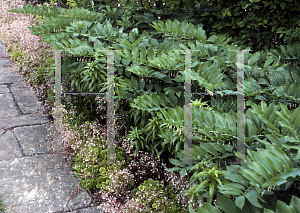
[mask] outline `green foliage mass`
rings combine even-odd
[[[170,9],[165,15],[162,9],[152,13],[149,5],[132,4],[117,8],[106,5],[99,11],[77,7],[63,11],[59,8],[41,8],[29,6],[22,9],[16,7],[13,12],[26,12],[44,17],[49,21],[30,28],[33,34],[41,36],[56,49],[64,50],[68,49],[73,58],[65,61],[62,73],[69,76],[70,86],[79,92],[103,92],[107,90],[106,73],[108,52],[103,50],[114,50],[114,72],[116,110],[123,110],[128,112],[132,120],[124,120],[132,126],[128,138],[135,142],[135,151],[148,150],[169,164],[172,170],[189,173],[191,188],[186,192],[196,199],[202,199],[206,202],[202,208],[197,208],[197,212],[282,212],[282,209],[290,209],[290,212],[298,212],[296,205],[299,194],[300,124],[299,112],[300,94],[299,84],[300,44],[295,42],[299,38],[297,34],[293,38],[288,36],[296,27],[281,27],[286,19],[295,20],[299,11],[299,5],[292,1],[234,1],[228,2],[217,0],[210,5],[191,3],[195,5],[186,17],[172,20]],[[237,55],[236,48],[242,49],[252,47],[254,52],[244,52],[245,142],[245,160],[247,164],[229,166],[228,162],[234,162],[236,155],[236,121],[238,114],[236,110],[236,96],[229,98],[218,95],[201,99],[192,97],[192,130],[194,134],[192,147],[188,149],[184,148],[185,110],[185,80],[187,67],[183,65],[191,63],[192,73],[191,77],[192,91],[203,92],[208,90],[215,93],[227,92],[232,93],[237,89]],[[85,176],[95,176],[83,180],[82,184],[88,187],[104,188],[108,180],[106,167],[99,163],[104,161],[105,150],[93,146],[94,159],[90,159],[88,166],[83,163],[83,159],[76,158],[78,172],[83,170]],[[274,49],[266,42],[273,38],[282,42]],[[74,57],[92,57],[92,62],[75,62]],[[200,50],[192,51],[190,59],[185,58],[187,50]],[[201,13],[195,16],[195,10],[202,5]],[[192,162],[185,161],[186,153],[192,158]],[[271,10],[281,11],[270,17]],[[157,204],[153,201],[152,208],[162,208]],[[200,107],[206,102],[210,102],[209,107]],[[218,208],[212,205],[216,198]],[[168,6],[175,9],[169,1]],[[261,33],[256,32],[258,26]],[[121,106],[121,101],[127,103]],[[176,0],[173,5],[178,5]]]
[[[233,39],[236,43],[242,49],[249,47],[255,52],[263,50],[278,49],[280,44],[293,44],[299,42],[300,22],[299,16],[300,6],[299,1],[287,0],[266,1],[258,0],[228,1],[216,0],[211,2],[208,8],[198,8],[191,11],[191,15],[197,23],[203,23],[203,28],[209,35],[213,35],[226,33],[227,37],[233,37]],[[279,44],[272,43],[273,39]]]

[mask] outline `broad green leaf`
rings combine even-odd
[[[159,79],[162,79],[167,77],[167,75],[166,74],[155,71],[156,72],[152,72],[150,75],[150,77],[155,77]]]
[[[236,206],[240,209],[242,210],[243,206],[244,208],[245,201],[245,197],[243,196],[239,196],[241,197],[237,197],[235,201]]]
[[[178,102],[178,100],[176,96],[175,97],[174,92],[169,92],[168,97],[168,99],[171,104],[173,108],[175,108]]]
[[[274,164],[273,163],[269,158],[265,156],[260,154],[260,153],[252,151],[253,150],[247,150],[248,154],[250,155],[253,160],[254,161],[260,163],[260,165],[261,165],[269,172],[267,173],[274,177],[277,173],[277,171]]]
[[[208,203],[211,203],[214,195],[216,184],[215,180],[214,182],[213,180],[211,183],[210,181],[209,190],[209,196]]]
[[[139,54],[138,51],[137,47],[136,46],[134,47],[133,48],[132,50],[133,56],[134,59],[138,59]]]
[[[298,168],[295,168],[287,170],[290,174],[291,172],[291,175],[294,179],[296,176],[300,176],[300,169]]]
[[[272,185],[276,185],[279,186],[287,182],[286,180],[278,177],[274,177],[274,179],[273,177],[269,183]]]
[[[293,208],[289,206],[284,202],[280,200],[277,201],[276,209],[276,213],[278,212],[279,213],[296,213],[296,212]]]
[[[206,180],[202,181],[196,188],[194,191],[194,193],[196,193],[200,192],[209,181],[207,178]]]
[[[250,58],[248,62],[248,66],[252,66],[257,60],[258,62],[259,57],[259,53],[254,53],[256,54],[253,54]]]
[[[154,87],[157,93],[158,91],[158,93],[162,90],[162,86],[157,82],[156,82]]]
[[[300,198],[297,197],[293,195],[290,202],[290,206],[297,212],[295,213],[300,213]]]
[[[124,49],[123,51],[129,59],[130,57],[131,59],[131,54],[129,50],[128,49]],[[121,52],[120,55],[122,54]]]
[[[291,117],[291,119],[292,125],[293,123],[297,129],[298,125],[296,125],[295,124],[297,124],[297,120],[299,123],[300,119],[299,116],[300,118],[300,107],[296,108],[298,109],[295,109]]]
[[[140,54],[140,58],[142,62],[145,60],[146,60],[146,49],[143,45],[141,48]]]
[[[236,206],[233,200],[230,199],[220,194],[217,194],[217,204],[219,208],[220,209],[224,211],[226,213],[233,213],[233,212],[237,213],[241,212]]]
[[[254,184],[259,183],[259,184],[263,184],[264,182],[264,180],[257,174],[251,170],[247,169],[242,169],[241,172],[242,175]]]
[[[267,149],[267,150],[272,151],[268,153],[271,154],[273,154],[274,159],[279,160],[277,161],[282,162],[283,166],[284,164],[284,167],[288,168],[292,168],[293,166],[291,161],[290,158],[288,158],[285,152],[277,146],[271,145],[266,145]],[[267,155],[269,154],[264,154]]]
[[[132,32],[129,33],[129,38],[130,42],[134,43],[136,40],[136,35]]]
[[[140,90],[144,90],[145,86],[146,82],[145,84],[145,79],[144,79],[140,77],[139,80],[140,78],[139,84],[139,88]]]
[[[161,20],[158,20],[158,24],[160,27],[161,31],[164,31],[165,27],[164,21],[163,23]]]
[[[175,32],[180,29],[180,23],[175,17],[175,20],[173,22],[173,29],[177,30]]]
[[[168,29],[171,31],[173,28],[173,23],[168,19],[166,23],[167,30]]]
[[[255,206],[255,207],[262,208],[263,208],[259,202],[258,201],[258,196],[260,196],[257,191],[251,190],[250,190],[246,192],[245,196],[251,204]]]
[[[149,60],[153,60],[154,56],[154,51],[152,49],[148,49],[147,54],[147,59]]]
[[[253,164],[248,164],[248,167],[256,172],[264,178],[264,179],[269,180],[270,180],[270,177],[266,169],[260,164],[256,162],[251,163]]]
[[[108,23],[107,21],[106,27],[106,31],[107,29],[106,34],[107,38],[110,38],[112,34],[112,26],[109,21]]]
[[[281,2],[280,5],[280,7],[284,10],[286,4],[284,3],[286,2]]]
[[[146,85],[146,89],[149,91],[151,91],[153,88],[153,84],[151,83],[147,83]]]
[[[198,206],[196,207],[197,213],[221,213],[221,211],[219,209],[212,205],[208,203],[203,203],[203,206],[201,207]]]
[[[228,171],[224,171],[223,173],[225,178],[229,180],[234,182],[239,183],[245,186],[248,186],[248,183],[246,179],[240,175],[236,174],[232,174],[232,173]]]
[[[239,196],[243,194],[242,188],[243,190],[245,189],[242,185],[234,183],[230,183],[220,186],[219,184],[218,188],[220,193],[226,195],[234,195]]]
[[[300,158],[300,149],[299,149],[295,158],[295,160],[299,160]]]
[[[184,34],[184,32],[180,29],[179,28],[178,35],[183,36]],[[192,35],[190,33],[189,36],[186,37],[191,38]]]
[[[262,213],[275,213],[275,212],[269,209],[264,208],[264,212]]]
[[[218,155],[217,151],[216,150],[212,145],[213,144],[206,143],[202,143],[200,146],[205,149],[205,151],[213,155],[214,156]]]
[[[285,107],[287,106],[281,103],[279,103],[281,107],[282,111],[285,115],[289,117],[291,114],[287,107]]]
[[[131,76],[131,83],[134,89],[138,89],[138,83],[135,77]]]
[[[271,114],[274,110],[274,108],[275,102],[272,102],[268,107],[267,111],[265,112],[267,120],[268,119],[269,119]]]
[[[266,134],[266,137],[270,140],[272,144],[279,146],[281,146],[281,142],[279,141],[278,137],[274,136],[276,135]]]
[[[264,123],[266,124],[273,130],[277,133],[279,132],[279,130],[265,118],[265,114],[262,111],[255,103],[251,102],[251,106],[254,110],[255,113],[258,114],[259,117],[262,118]]]

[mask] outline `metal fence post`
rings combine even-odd
[[[244,108],[245,110],[244,93],[244,51],[253,51],[251,50],[245,49],[247,50],[228,50],[231,51],[237,51],[237,158],[236,162],[229,162],[229,164],[246,164],[246,162],[244,162],[245,158],[245,146],[244,142],[245,134],[245,119]],[[247,162],[250,163],[252,162]]]
[[[55,110],[55,117],[54,123],[55,121],[56,136],[56,140],[53,148],[55,153],[61,153],[62,144],[61,129],[62,124],[61,111],[61,65],[61,51],[57,50],[55,52],[55,78],[54,76],[55,83],[54,87],[55,91],[55,104],[54,102]]]

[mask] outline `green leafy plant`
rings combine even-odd
[[[168,152],[176,158],[178,152],[183,149],[184,137],[184,110],[176,105],[175,109],[169,108],[167,111],[163,109],[159,109],[157,116],[150,120],[146,127],[140,130],[136,128],[132,128],[132,131],[129,131],[128,137],[135,142],[136,150],[147,148],[149,150],[156,152],[156,156],[160,156],[162,152],[168,150]],[[193,108],[193,132],[199,137],[194,137],[194,142],[207,141],[205,142],[213,141],[222,143],[235,138],[234,134],[234,130],[231,125],[233,124],[235,118],[233,112],[228,113],[226,116],[220,113],[216,117],[210,110],[203,108]],[[215,125],[215,120],[218,120],[217,125]],[[145,138],[141,136],[145,134]]]
[[[246,128],[247,135],[246,140],[249,141],[257,140],[265,146],[271,144],[276,145],[286,152],[291,159],[293,163],[299,162],[300,155],[299,146],[299,111],[299,107],[295,109],[292,114],[285,105],[280,102],[276,107],[274,102],[267,107],[266,103],[263,100],[260,107],[252,103],[252,109],[247,112],[248,118]],[[279,106],[282,110],[278,112]],[[259,134],[264,133],[264,136]]]
[[[258,149],[256,152],[248,149],[248,153],[253,161],[252,164],[247,164],[244,166],[227,166],[227,172],[224,172],[224,177],[231,182],[230,183],[218,186],[219,192],[224,195],[236,195],[235,204],[241,211],[247,208],[243,205],[248,205],[248,208],[256,209],[265,208],[274,209],[271,203],[265,201],[263,195],[265,195],[271,199],[270,196],[274,199],[274,195],[282,190],[285,191],[290,188],[295,180],[300,174],[299,168],[294,168],[291,161],[284,152],[275,145],[267,145],[265,149]],[[222,203],[217,198],[217,202],[220,208],[226,212],[228,208],[226,203]],[[247,198],[250,204],[245,203],[245,198]]]
[[[134,198],[133,201],[126,204],[126,211],[131,210],[131,212],[136,211],[134,212],[175,212],[182,211],[182,208],[175,195],[172,188],[172,184],[173,183],[169,182],[170,186],[166,189],[162,181],[155,181],[150,178],[144,181],[143,183],[139,185],[138,189],[133,190],[131,193]],[[136,209],[136,205],[138,205],[138,210]],[[148,197],[143,197],[148,194]]]
[[[228,37],[233,36],[234,42],[236,40],[238,45],[244,48],[250,45],[255,52],[266,49],[278,49],[279,44],[289,43],[293,45],[299,40],[299,37],[295,38],[290,37],[290,34],[296,30],[296,28],[299,24],[298,14],[299,8],[299,3],[290,1],[278,1],[274,2],[264,1],[234,1],[228,2],[219,0],[217,1],[211,1],[210,7],[204,9],[200,12],[195,8],[192,14],[194,18],[199,20],[203,23],[204,29],[209,35],[218,34],[226,32]],[[292,24],[290,25],[284,24],[288,22]]]
[[[191,170],[197,170],[191,178],[189,182],[193,182],[198,181],[198,183],[193,186],[188,190],[186,192],[187,195],[192,194],[192,198],[193,200],[196,196],[197,197],[196,193],[202,194],[199,199],[203,199],[204,196],[207,200],[207,203],[210,204],[212,203],[215,192],[218,184],[223,185],[222,181],[223,171],[218,169],[218,165],[213,165],[206,162],[202,162],[202,163],[196,165],[191,168]]]
[[[284,211],[291,212],[296,212],[296,213],[300,211],[299,209],[300,203],[300,199],[297,197],[293,195],[290,202],[290,205],[288,205],[284,202],[280,201],[278,201],[276,207],[276,211],[268,210],[264,212],[274,213],[272,212],[277,213]]]

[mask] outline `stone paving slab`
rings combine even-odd
[[[7,56],[7,52],[4,46],[3,45],[0,45],[0,56],[3,55],[3,56]],[[1,40],[0,43],[1,44]]]
[[[45,124],[43,125],[29,126],[23,127],[19,127],[14,129],[14,135],[16,136],[21,148],[26,156],[35,154],[48,153],[52,153],[50,149],[46,146],[48,145],[45,135],[47,135],[47,126],[49,126]]]
[[[1,41],[1,38],[0,40],[0,56],[3,57],[8,55],[8,51],[7,50]]]
[[[9,117],[18,115],[18,111],[15,107],[15,103],[13,99],[12,94],[8,93],[2,94],[0,92],[0,118]]]
[[[17,82],[23,81],[21,77],[18,76],[11,73],[9,72],[12,72],[12,68],[10,67],[1,67],[0,65],[0,84],[11,84]]]
[[[16,102],[17,102],[20,109],[24,114],[32,113],[38,110],[40,107],[38,104],[38,99],[34,91],[29,88],[31,87],[25,87],[24,84],[20,84],[23,82],[19,82],[19,84],[15,84],[15,83],[11,85],[10,89],[14,97]]]
[[[9,93],[10,92],[7,86],[5,85],[0,85],[0,94]],[[1,101],[1,103],[2,103],[2,102]]]
[[[2,67],[8,66],[12,66],[13,65],[12,61],[5,58],[0,58],[0,66],[4,66]]]
[[[12,131],[8,131],[1,135],[0,136],[0,161],[9,159],[13,159],[18,157],[22,157],[22,154],[19,148],[18,142]]]
[[[0,118],[0,129],[6,129],[24,126],[28,126],[32,125],[48,123],[49,121],[45,115],[41,114],[28,114],[26,115],[21,115],[17,116]]]
[[[79,208],[87,207],[91,202],[91,198],[85,190],[79,190],[79,194],[76,194],[79,183],[78,181],[72,173],[68,164],[63,161],[63,157],[56,154],[52,156],[46,155],[31,156],[3,161],[0,161],[0,190],[1,194],[4,194],[3,201],[5,206],[10,206],[15,203],[12,209],[18,212],[30,213],[45,212],[55,212],[72,210]],[[6,210],[2,213],[10,212]]]

